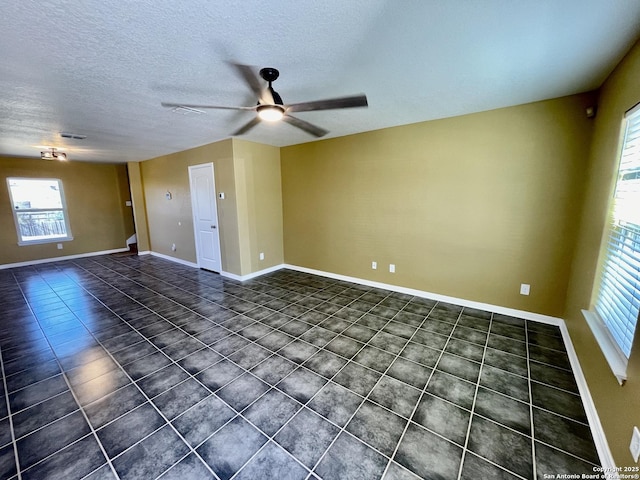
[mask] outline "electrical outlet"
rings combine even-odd
[[[530,293],[530,285],[528,284],[521,284],[520,289],[520,294],[523,295],[529,295]]]
[[[372,261],[371,266],[372,269],[376,270],[377,268],[377,263],[376,261]]]
[[[171,249],[172,251],[176,251],[177,249],[175,242],[173,245],[172,243]]]
[[[395,273],[395,264],[390,264],[389,267],[389,272],[391,273]]]
[[[264,260],[265,258],[265,256],[263,252],[262,251],[259,255],[259,260]]]
[[[62,243],[58,243],[57,245],[57,249],[61,250],[63,249],[63,245]]]
[[[640,432],[637,427],[634,426],[633,431],[630,447],[630,450],[634,460],[637,464],[640,456]]]

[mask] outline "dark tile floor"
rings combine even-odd
[[[546,474],[592,472],[599,461],[558,327],[546,325],[283,269],[243,284],[153,257],[110,257],[106,256],[0,271],[0,477],[11,479],[305,479],[535,479]]]

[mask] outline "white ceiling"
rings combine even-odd
[[[0,18],[0,155],[38,157],[43,146],[55,146],[67,152],[71,160],[104,161],[139,161],[228,138],[231,133],[252,118],[250,112],[209,110],[203,115],[180,115],[159,105],[164,102],[249,106],[257,101],[230,63],[279,68],[281,75],[274,85],[286,104],[363,93],[368,95],[369,108],[299,113],[299,117],[331,131],[326,138],[536,101],[596,89],[640,35],[640,0],[245,0],[241,1],[201,0],[25,0],[3,2]],[[317,140],[288,124],[260,124],[243,138],[279,147]],[[60,139],[60,131],[88,136],[85,140]]]

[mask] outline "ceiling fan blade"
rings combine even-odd
[[[227,106],[205,105],[192,104],[180,103],[174,103],[162,102],[161,105],[165,107],[173,108],[177,108],[181,107],[197,109],[214,109],[237,110],[252,111],[256,110],[256,106],[248,107],[231,107]]]
[[[362,94],[353,96],[329,99],[307,102],[286,105],[287,112],[299,112],[321,110],[337,109],[359,107],[367,107],[368,104],[366,95]]]
[[[256,97],[260,98],[262,95],[263,87],[258,77],[251,66],[237,63],[229,62],[241,76],[245,82],[250,88]]]
[[[234,132],[232,135],[233,136],[241,135],[247,132],[258,124],[260,121],[259,117],[256,116],[251,120],[247,123]]]
[[[301,119],[285,114],[282,119],[284,121],[308,133],[317,137],[321,137],[329,133],[328,131]]]

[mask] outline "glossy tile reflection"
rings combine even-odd
[[[102,256],[0,271],[0,475],[7,479],[205,479],[440,479],[503,478],[531,480],[549,475],[591,473],[599,461],[577,387],[558,327],[284,269],[243,283],[150,256],[132,257]]]

